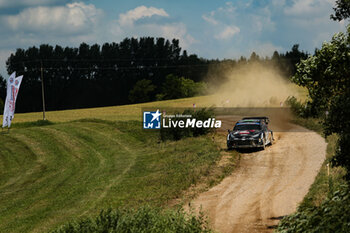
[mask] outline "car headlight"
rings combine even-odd
[[[254,134],[256,135],[253,135],[250,137],[257,138],[261,135],[259,134]]]
[[[227,136],[227,140],[230,140],[230,135],[232,134],[228,134]]]

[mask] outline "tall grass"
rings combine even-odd
[[[97,217],[93,218],[86,218],[73,222],[68,223],[64,225],[56,230],[52,231],[52,233],[79,233],[83,232],[88,233],[119,232],[124,232],[137,233],[141,232],[146,233],[161,233],[172,232],[190,233],[211,232],[208,226],[208,223],[203,214],[197,216],[187,213],[181,209],[179,210],[160,210],[162,209],[146,206],[144,206],[137,209],[114,209],[116,210],[109,209],[105,211],[101,211]]]

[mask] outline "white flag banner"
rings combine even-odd
[[[16,73],[14,71],[10,76],[8,80],[7,81],[7,93],[4,107],[3,116],[3,123],[2,127],[4,128],[4,127],[8,126],[8,122],[9,118],[8,116],[9,108],[9,100],[11,87],[10,83],[14,81]]]
[[[11,126],[11,123],[14,117],[16,100],[18,95],[19,90],[23,77],[24,76],[15,77],[15,71],[9,78],[7,82],[7,95],[5,103],[3,119],[3,123],[2,127]]]

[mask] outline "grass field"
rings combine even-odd
[[[41,113],[16,114],[13,127],[8,134],[6,129],[0,133],[0,232],[43,232],[51,230],[69,221],[86,216],[96,216],[101,210],[110,207],[136,207],[146,204],[153,206],[170,206],[177,199],[181,199],[183,192],[190,187],[208,177],[222,155],[220,147],[211,135],[174,141],[160,142],[159,131],[146,131],[141,129],[141,108],[153,106],[191,107],[194,100],[197,105],[205,104],[206,96],[193,98],[127,106],[48,112],[47,117],[51,123],[46,125],[35,121],[41,118]],[[208,185],[212,185],[222,178],[230,168],[226,168],[208,179]],[[234,157],[234,152],[228,155]]]
[[[150,108],[155,107],[159,108],[166,107],[171,107],[192,108],[193,103],[195,103],[197,107],[209,107],[215,103],[211,100],[211,96],[200,96],[202,97],[197,97],[182,99],[159,101],[154,102],[130,105],[116,106],[95,108],[55,111],[50,111],[46,113],[46,118],[51,121],[56,122],[64,122],[81,119],[88,118],[95,118],[104,120],[115,121],[141,120],[141,114],[142,108]],[[33,121],[42,120],[43,117],[42,112],[33,112],[35,113],[16,114],[13,123],[29,122]],[[2,120],[2,116],[0,115],[0,116]]]
[[[159,142],[158,132],[146,132],[140,128],[140,122],[131,121],[125,122],[113,122],[101,120],[83,120],[74,122],[63,123],[44,126],[14,129],[8,134],[0,134],[0,232],[40,232],[48,230],[69,220],[80,216],[95,214],[104,208],[119,206],[137,206],[141,204],[166,205],[168,201],[179,197],[184,190],[204,176],[208,174],[211,168],[220,157],[220,152],[214,142],[207,136],[182,140],[174,142]]]

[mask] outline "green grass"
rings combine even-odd
[[[209,107],[216,103],[211,96],[201,96],[199,97],[194,97],[190,98],[160,101],[139,104],[116,106],[95,108],[79,109],[70,110],[54,111],[50,111],[46,112],[46,119],[52,122],[67,122],[87,118],[95,118],[105,120],[116,121],[141,120],[141,114],[142,108],[165,108],[163,107],[172,108],[176,107],[187,108],[192,108],[194,102],[198,108],[203,107]],[[44,119],[42,112],[34,112],[32,113],[16,113],[13,122],[15,128],[16,123],[27,122],[33,122]],[[1,120],[2,118],[1,114],[0,116]]]
[[[335,152],[338,138],[338,136],[334,134],[326,138],[327,145],[326,154],[326,158],[314,182],[310,188],[308,194],[304,198],[300,206],[301,209],[305,208],[318,206],[328,197],[336,190],[346,183],[344,179],[345,171],[342,167],[331,167],[330,161]],[[324,135],[321,120],[314,118],[295,118],[294,123],[298,124],[304,127],[314,131],[320,134],[324,137]],[[329,176],[328,174],[328,170],[327,163],[329,166]]]
[[[190,214],[182,209],[177,210],[167,209],[165,210],[158,208],[146,206],[135,209],[123,209],[119,208],[115,210],[110,209],[103,211],[95,218],[84,218],[77,221],[68,223],[53,232],[54,233],[79,233],[83,232],[87,233],[106,232],[124,232],[137,233],[141,232],[146,233],[171,233],[175,232],[188,233],[207,233],[212,232],[209,228],[207,219],[203,214],[197,215]]]
[[[181,196],[184,191],[207,175],[221,156],[217,145],[209,135],[177,141],[159,142],[159,131],[146,131],[141,129],[141,122],[135,121],[109,121],[98,119],[87,119],[61,123],[39,122],[19,124],[8,133],[0,133],[0,232],[41,232],[51,230],[68,221],[86,216],[95,216],[103,209],[110,207],[137,207],[146,203],[153,206],[165,206],[170,201]]]
[[[310,188],[308,194],[304,197],[303,201],[300,205],[301,209],[320,206],[334,191],[339,189],[341,186],[346,184],[344,179],[345,171],[342,167],[331,167],[330,161],[333,156],[335,152],[337,140],[338,139],[337,135],[328,136],[326,140],[328,144],[327,149],[326,159],[323,164],[314,182]],[[329,176],[328,174],[328,170],[327,163],[329,167]]]
[[[187,107],[191,109],[194,102],[197,107],[207,107],[214,104],[211,95],[191,98],[122,106],[46,112],[47,121],[42,120],[42,113],[34,113],[16,114],[10,131],[4,130],[0,131],[0,232],[43,232],[55,229],[63,224],[88,217],[93,219],[102,209],[113,208],[137,208],[146,204],[151,206],[172,207],[180,205],[203,189],[216,184],[232,171],[237,153],[223,151],[225,139],[218,135],[210,135],[173,141],[161,142],[158,131],[146,131],[141,129],[141,108]],[[218,162],[224,155],[227,162],[223,164]]]

